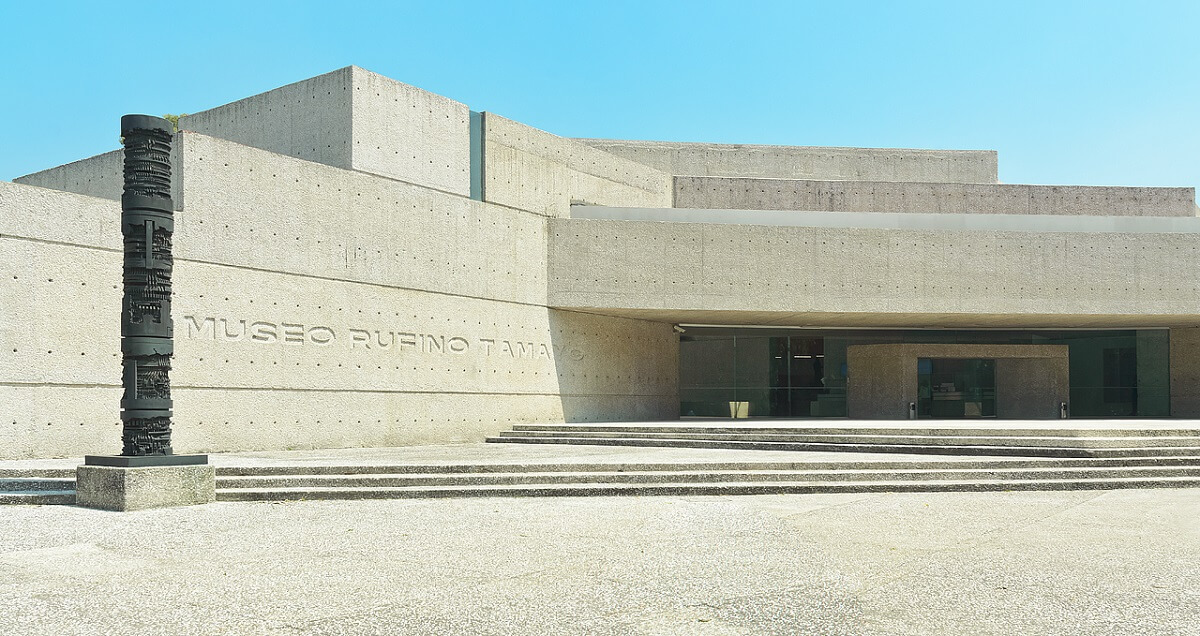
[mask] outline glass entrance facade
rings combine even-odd
[[[852,370],[847,368],[846,347],[863,344],[1061,344],[1069,347],[1070,371],[1070,410],[1073,417],[1169,417],[1169,332],[1164,329],[1091,331],[1075,330],[835,330],[690,327],[680,337],[680,392],[682,416],[729,417],[729,401],[749,401],[751,417],[846,417],[846,381]],[[955,361],[927,359],[919,363],[919,382],[928,382],[929,400],[924,400],[924,385],[920,385],[919,417],[995,416],[994,361]],[[963,393],[959,396],[944,395],[934,401],[935,384],[942,394]]]
[[[917,376],[918,386],[917,412],[919,418],[953,418],[996,417],[995,359],[938,359],[920,358],[918,362]]]

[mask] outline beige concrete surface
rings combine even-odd
[[[1065,315],[1035,314],[964,313],[942,314],[916,313],[759,311],[674,309],[641,309],[605,306],[593,307],[573,307],[574,311],[652,321],[675,323],[684,326],[754,326],[863,328],[999,328],[1010,329],[1033,328],[1111,328],[1134,329],[1169,328],[1200,324],[1200,315],[1079,314]]]
[[[1172,188],[998,184],[983,184],[775,179],[676,176],[674,180],[674,208],[791,210],[857,212],[1077,215],[1104,216],[1196,216],[1195,188]]]
[[[123,150],[115,150],[27,175],[15,178],[14,183],[29,185],[115,200],[119,200],[123,189]]]
[[[1200,234],[875,229],[572,219],[550,220],[549,304],[562,308],[690,323],[784,324],[846,326],[930,325],[989,326],[996,324],[1039,326],[1103,324],[1112,316],[1124,316],[1124,326],[1197,325],[1200,284],[1192,273],[1200,269]]]
[[[846,228],[893,230],[994,231],[1040,233],[1145,234],[1149,233],[1200,234],[1200,216],[1106,216],[1031,214],[979,214],[940,212],[845,212],[785,210],[612,207],[580,204],[571,206],[571,219],[695,223],[722,225],[751,225],[779,227]]]
[[[77,468],[76,489],[77,503],[80,507],[123,512],[160,508],[209,504],[215,501],[215,468],[212,464],[199,465],[147,467],[115,467],[82,465]]]
[[[899,182],[907,181],[962,183],[995,183],[997,179],[997,152],[989,150],[931,150],[726,144],[598,139],[577,139],[576,141],[617,156],[644,164],[671,175],[689,175],[786,179],[850,179]]]
[[[1200,327],[1174,328],[1170,333],[1170,350],[1169,354],[1170,378],[1170,412],[1173,417],[1193,417],[1200,416]]]
[[[34,186],[89,196],[119,201],[123,191],[123,150],[114,150],[70,163],[16,178],[13,183]],[[177,170],[172,185],[172,198],[177,210],[183,207],[182,175],[177,171],[181,163],[180,149],[177,144],[173,150],[173,163]]]
[[[352,167],[353,141],[353,121],[352,116],[353,68],[346,67],[328,73],[287,85],[214,108],[190,114],[180,119],[180,128],[293,157],[346,168]]]
[[[622,498],[484,499],[417,501],[230,503],[116,514],[67,506],[13,507],[0,516],[0,631],[29,636],[91,634],[620,634],[1050,635],[1195,635],[1195,606],[1200,595],[1200,501],[1192,490]]]
[[[177,217],[177,257],[208,262],[471,297],[545,305],[545,218],[360,172],[292,158],[193,133],[183,134],[188,209]],[[253,223],[242,217],[253,210]]]
[[[890,453],[864,453],[742,450],[691,448],[568,445],[554,444],[540,445],[470,442],[366,448],[330,448],[280,451],[276,450],[224,452],[209,455],[209,462],[218,468],[233,467],[307,466],[444,465],[605,464],[727,464],[731,463],[884,462],[979,462],[979,456],[937,456]],[[83,464],[83,456],[76,457],[25,459],[0,459],[0,472],[9,478],[23,471],[47,469],[74,469]],[[848,425],[846,419],[824,422],[815,421],[743,420],[739,424],[756,428],[799,426],[817,428]],[[622,426],[707,426],[725,428],[734,424],[727,419],[705,424],[694,420],[653,422],[613,422]],[[1195,422],[1161,421],[1164,427],[1199,427]],[[1028,461],[1027,457],[987,457],[988,461]],[[970,428],[974,422],[954,422],[955,428]],[[904,422],[887,423],[887,428],[902,428]],[[858,424],[879,426],[879,422],[863,420]],[[920,423],[927,429],[931,423],[927,420]]]
[[[466,196],[469,192],[469,163],[470,149],[467,106],[449,99],[390,79],[358,67],[351,66],[181,118],[179,129],[198,132],[296,158],[367,172]]]
[[[1070,405],[1069,358],[1065,349],[1060,356],[1048,355],[1044,357],[1026,354],[995,358],[997,416],[1006,418],[1057,419],[1061,417],[1060,406],[1066,402],[1069,414]]]
[[[351,99],[353,142],[351,167],[356,170],[393,178],[465,196],[470,193],[470,151],[469,108],[464,104],[352,65],[353,93]]]
[[[179,452],[383,445],[480,440],[515,422],[663,418],[677,414],[677,339],[667,324],[559,311],[545,308],[545,218],[361,172],[330,167],[190,132],[180,135],[188,206],[177,214],[174,316],[177,341],[173,380]],[[5,318],[0,323],[0,390],[9,398],[0,407],[6,422],[0,456],[17,457],[115,453],[109,433],[118,425],[120,260],[119,211],[112,201],[13,184],[0,184],[0,273],[16,283],[0,286]]]
[[[671,207],[672,196],[670,175],[639,163],[606,153],[574,140],[560,137],[487,112],[482,114],[483,198],[487,201],[552,217],[568,216],[571,202],[585,202],[598,205],[630,205],[656,207]]]

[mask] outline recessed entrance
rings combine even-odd
[[[687,326],[679,341],[680,415],[730,418],[730,402],[747,403],[750,418],[839,417],[901,419],[938,417],[918,393],[918,360],[993,360],[992,411],[986,399],[962,401],[962,417],[974,417],[974,401],[979,403],[979,417],[1014,418],[1058,418],[1065,401],[1071,417],[1165,417],[1169,415],[1169,337],[1166,329],[1124,330],[972,330],[808,329]],[[855,406],[850,405],[849,386],[854,384]],[[851,363],[851,350],[858,350],[859,363]],[[1042,346],[1067,347],[1055,354]],[[955,381],[955,392],[968,384]],[[1067,360],[1050,363],[1064,354]],[[928,398],[932,402],[932,378]]]
[[[919,418],[975,418],[996,416],[995,359],[918,358],[918,390],[917,413]]]
[[[914,416],[940,418],[987,417],[1048,419],[1060,417],[1062,405],[1068,402],[1069,380],[1068,346],[1062,345],[896,344],[851,346],[847,348],[847,361],[850,370],[847,399],[850,417],[870,419],[901,419]]]

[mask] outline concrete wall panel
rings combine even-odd
[[[671,207],[671,180],[668,175],[635,162],[613,156],[570,139],[563,138],[489,113],[483,113],[483,200],[554,217],[568,216],[571,202],[583,202],[599,205],[627,205],[651,207]]]
[[[181,118],[179,124],[180,128],[294,157],[345,168],[352,168],[352,118],[353,68],[347,67]]]
[[[121,398],[120,386],[58,385],[42,383],[35,385],[20,385],[0,380],[0,459],[81,456],[87,454],[119,454],[121,449],[121,424],[117,407]],[[6,369],[0,361],[0,372]]]
[[[123,161],[123,150],[116,150],[13,179],[15,183],[29,185],[115,200],[120,200],[123,187],[122,177]]]
[[[0,458],[40,457],[112,452],[120,439],[119,405],[121,372],[119,351],[120,269],[119,207],[113,201],[0,181],[0,423]]]
[[[113,200],[120,201],[123,189],[123,150],[116,150],[14,179],[14,183],[34,186]],[[183,208],[182,191],[182,175],[178,172],[172,184],[172,196],[177,209]],[[182,165],[177,144],[173,158],[176,166]]]
[[[651,167],[671,175],[692,175],[781,179],[849,179],[879,181],[909,181],[955,183],[995,183],[997,179],[997,152],[982,150],[925,150],[746,145],[588,139],[577,139],[581,143]]]
[[[700,177],[675,177],[675,208],[871,212],[1082,215],[1157,216],[1195,216],[1195,188],[1170,188],[972,184],[902,183],[867,181],[833,181]]]
[[[898,350],[876,346],[852,346],[847,348],[847,415],[854,419],[908,419],[908,404],[917,402],[917,357],[913,355],[901,355]]]
[[[1187,328],[1171,328],[1169,335],[1170,356],[1169,360],[1170,372],[1170,413],[1172,417],[1182,417],[1195,418],[1200,417],[1200,326]]]
[[[470,151],[469,110],[466,105],[435,94],[356,67],[350,67],[353,78],[352,112],[353,124],[352,168],[466,196],[470,193]]]
[[[469,146],[468,109],[465,105],[356,67],[348,67],[180,119],[180,128],[293,157],[339,167],[367,172],[466,196],[469,192]]]
[[[192,133],[183,134],[188,210],[178,216],[178,253],[185,258],[467,296],[545,305],[545,218],[523,213],[396,181],[291,158]]]
[[[1197,234],[892,230],[555,219],[551,221],[549,300],[554,307],[592,311],[642,310],[641,317],[657,320],[686,320],[691,312],[723,312],[781,324],[792,313],[804,324],[832,324],[820,318],[825,313],[841,324],[871,325],[870,321],[842,322],[840,316],[900,317],[912,326],[937,325],[943,316],[967,316],[953,324],[970,327],[970,316],[1038,316],[1043,326],[1085,324],[1089,317],[1119,315],[1142,318],[1146,327],[1159,316],[1194,325],[1200,300],[1200,283],[1193,274],[1200,266],[1200,240]]]
[[[1025,419],[1054,419],[1060,417],[1060,405],[1064,402],[1070,403],[1069,362],[1066,347],[1062,346],[1061,355],[1032,358],[1018,358],[996,359],[995,370],[997,415],[1004,418]]]
[[[174,318],[177,342],[173,379],[179,452],[475,441],[519,422],[585,421],[670,417],[677,413],[677,338],[667,324],[553,310],[545,307],[545,217],[383,178],[283,156],[194,133],[184,133],[182,157],[192,204],[177,214]],[[119,207],[108,200],[13,184],[0,184],[0,276],[12,282],[0,287],[0,387],[18,397],[6,402],[10,445],[0,447],[2,458],[114,452],[119,440],[118,416],[120,260]],[[96,400],[57,399],[91,390]]]
[[[48,383],[58,385],[119,385],[121,376],[119,351],[121,292],[120,286],[121,256],[118,252],[42,243],[5,236],[0,241],[0,342],[0,383],[35,386]]]
[[[674,393],[674,338],[669,325],[549,310],[544,307],[188,262],[181,264],[176,286],[176,337],[178,341],[174,380],[184,387],[279,388],[284,390],[433,392],[548,395],[669,395]]]
[[[120,231],[120,205],[110,200],[67,193],[38,187],[22,185],[0,181],[0,234],[6,238],[25,238],[43,242],[56,242],[91,246],[113,251],[122,250]]]

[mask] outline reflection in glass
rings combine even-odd
[[[918,360],[918,418],[962,418],[995,417],[995,361],[990,359],[933,359],[923,358]]]
[[[729,401],[750,401],[750,415],[756,417],[846,417],[847,347],[864,344],[916,343],[997,344],[1063,344],[1070,349],[1070,411],[1075,417],[1169,416],[1169,333],[1166,329],[1094,331],[1050,330],[832,330],[717,328],[689,327],[680,342],[680,387],[681,413],[686,416],[729,417]],[[935,409],[970,416],[995,417],[994,369],[980,361],[962,378],[937,382],[976,386],[979,400],[936,400],[946,403],[935,407],[932,398],[936,365],[932,360],[918,381],[928,381],[929,400],[920,400],[919,416],[932,418]]]

